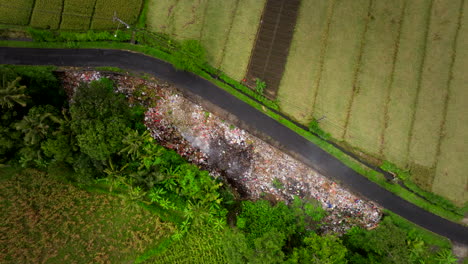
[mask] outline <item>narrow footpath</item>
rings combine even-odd
[[[241,127],[255,133],[269,143],[278,146],[323,175],[346,186],[349,190],[377,203],[389,210],[428,230],[446,237],[455,242],[468,245],[468,228],[442,218],[414,205],[384,189],[348,167],[332,156],[311,142],[297,134],[288,128],[208,81],[191,73],[177,71],[168,63],[142,54],[119,50],[93,49],[49,49],[27,48],[10,48],[0,47],[0,64],[33,65],[50,65],[83,67],[112,66],[139,72],[145,72],[175,85],[180,89],[190,95],[200,97],[239,120]]]

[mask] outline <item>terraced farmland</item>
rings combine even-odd
[[[198,1],[186,0],[149,0],[149,8],[147,18],[148,29],[157,32],[165,33],[180,40],[187,39],[198,39],[207,50],[207,55],[209,63],[214,66],[218,67],[234,79],[241,80],[245,75],[250,58],[262,12],[265,4],[265,0],[227,0],[223,1],[215,0],[202,0]]]
[[[16,1],[4,0],[0,0],[0,23],[5,24],[29,26],[48,29],[82,30],[95,29],[116,29],[117,23],[112,20],[114,13],[126,22],[133,25],[137,20],[142,8],[143,0],[35,0],[20,0]]]
[[[324,117],[320,124],[323,129],[329,132],[338,140],[342,140],[354,148],[383,160],[387,160],[401,167],[411,169],[413,180],[426,189],[445,196],[461,205],[468,201],[468,178],[465,173],[468,169],[467,121],[464,116],[468,108],[462,98],[467,98],[466,89],[467,46],[468,22],[466,15],[466,1],[460,0],[447,1],[439,0],[402,0],[394,1],[372,0],[346,1],[340,0],[329,1],[303,0],[301,6],[290,53],[278,94],[282,111],[306,125],[311,119]]]

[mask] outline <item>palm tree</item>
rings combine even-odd
[[[119,154],[124,153],[126,153],[128,157],[130,157],[134,160],[135,160],[139,157],[141,153],[140,154],[141,147],[145,141],[149,136],[149,132],[147,131],[141,134],[136,130],[132,131],[130,131],[127,135],[122,141],[125,146],[119,153]]]
[[[0,88],[0,106],[3,108],[12,108],[16,103],[22,106],[26,106],[26,99],[30,97],[24,94],[26,86],[21,86],[17,84],[21,79],[21,77],[18,77],[14,80],[10,82],[6,82],[5,77],[3,77],[2,84]]]
[[[23,119],[15,124],[15,129],[20,130],[25,135],[24,138],[26,145],[34,145],[38,143],[48,135],[50,126],[49,127],[50,122],[46,122],[46,118],[50,120],[57,123],[56,119],[52,113],[36,113],[38,114],[28,115],[24,116]]]

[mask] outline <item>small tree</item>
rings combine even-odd
[[[21,80],[21,77],[18,77],[14,80],[8,83],[5,79],[4,75],[2,79],[2,84],[0,88],[0,106],[3,108],[13,108],[16,103],[24,107],[26,106],[26,100],[30,97],[25,94],[26,86],[19,85],[19,81]]]

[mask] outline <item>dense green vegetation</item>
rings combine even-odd
[[[1,93],[2,113],[0,137],[2,149],[2,163],[11,167],[35,167],[37,170],[23,170],[17,175],[10,169],[2,169],[2,190],[1,202],[10,205],[2,208],[7,215],[13,213],[9,206],[15,201],[35,202],[34,210],[48,220],[52,213],[43,204],[57,203],[57,211],[66,214],[51,221],[41,220],[40,225],[32,226],[24,232],[43,232],[42,243],[56,244],[67,243],[54,261],[71,259],[79,261],[107,259],[133,259],[138,262],[173,263],[188,261],[199,263],[399,263],[454,263],[446,241],[418,230],[392,215],[385,217],[382,225],[371,231],[355,228],[341,237],[319,232],[320,221],[326,214],[317,202],[296,198],[289,206],[282,202],[275,204],[265,201],[236,201],[227,187],[193,165],[189,164],[173,151],[157,145],[142,125],[143,106],[129,107],[124,96],[114,92],[114,84],[108,79],[80,85],[70,104],[66,101],[62,90],[50,67],[17,67],[1,66],[0,71],[7,85],[1,87],[9,93]],[[127,229],[121,225],[127,221],[112,217],[115,209],[88,201],[92,195],[72,186],[79,186],[93,193],[100,192],[123,197],[130,208],[120,215],[120,219],[137,218]],[[116,240],[112,251],[101,238],[94,240],[96,244],[84,244],[79,240],[67,242],[67,237],[90,238],[99,234]],[[16,244],[0,244],[7,249],[12,263],[18,261]],[[26,251],[27,261],[42,256],[35,244]],[[10,240],[21,243],[23,233],[0,232]],[[111,234],[107,218],[112,218],[121,233]],[[20,228],[13,219],[4,229]],[[147,213],[131,206],[135,203],[146,208]],[[132,251],[123,250],[113,255],[117,246],[123,249],[130,246]],[[62,222],[68,223],[64,229],[54,229]],[[83,208],[97,208],[92,215]],[[15,210],[16,217],[29,217]],[[148,230],[160,230],[151,236]],[[126,237],[138,238],[127,243]],[[66,235],[53,236],[62,230]],[[86,225],[90,221],[96,221],[93,226]]]

